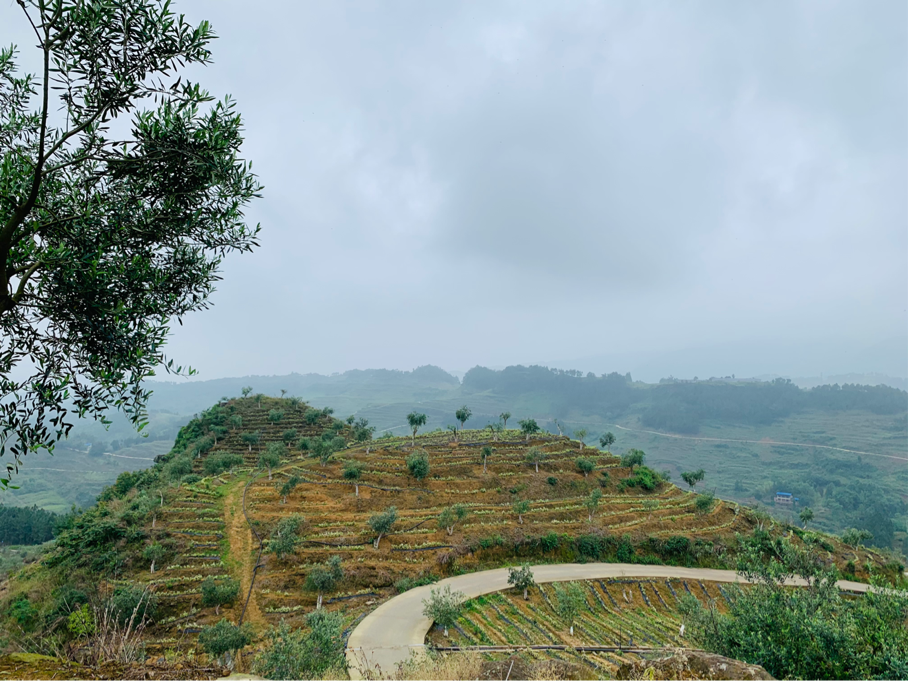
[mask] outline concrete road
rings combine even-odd
[[[361,621],[349,637],[346,653],[351,679],[362,679],[366,670],[386,674],[392,671],[413,652],[422,652],[425,638],[433,622],[422,614],[423,600],[428,598],[432,589],[450,586],[452,591],[460,591],[470,598],[509,588],[507,567],[448,578],[433,585],[415,588],[386,601]],[[736,582],[743,581],[735,571],[666,566],[604,563],[540,565],[531,567],[536,583],[623,577],[638,578],[673,578],[719,582]],[[840,589],[866,593],[869,585],[842,580],[836,583]],[[793,585],[805,585],[804,580],[791,580]]]

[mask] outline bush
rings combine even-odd
[[[547,476],[547,482],[550,486],[554,487],[558,484],[558,480],[557,478],[553,476],[549,476],[548,478]]]
[[[230,655],[242,649],[253,641],[253,635],[249,624],[245,624],[241,627],[231,623],[222,618],[217,624],[203,628],[198,637],[199,645],[211,656],[217,658],[226,658],[228,666],[232,667],[230,660]]]
[[[416,480],[421,481],[429,475],[429,461],[428,456],[423,450],[416,450],[406,458],[406,464],[409,472]]]
[[[591,459],[583,457],[585,458],[578,458],[575,463],[576,467],[581,474],[582,472],[585,478],[595,469],[595,463]]]
[[[637,466],[642,466],[644,462],[645,454],[642,450],[634,449],[630,449],[627,453],[620,458],[620,465],[623,467],[633,468]]]
[[[342,673],[345,668],[343,632],[343,619],[338,613],[329,613],[321,610],[310,614],[305,618],[310,631],[305,634],[300,630],[293,630],[283,621],[268,633],[270,645],[256,657],[252,667],[255,673],[269,679],[300,679],[323,678],[326,672],[330,670]]]
[[[427,574],[416,577],[404,577],[398,580],[393,584],[398,593],[403,593],[414,588],[427,585],[432,584],[438,581],[438,577],[431,574]]]
[[[280,422],[283,418],[285,414],[284,410],[277,409],[273,409],[268,412],[268,420],[272,423],[276,423]]]
[[[205,459],[203,467],[204,471],[207,475],[214,476],[231,469],[244,463],[244,459],[240,454],[225,452],[212,455]]]
[[[629,563],[634,561],[635,551],[630,535],[624,534],[617,546],[616,556],[618,561],[624,563]]]
[[[134,625],[145,620],[154,619],[158,605],[158,598],[156,594],[138,585],[129,585],[116,587],[108,603],[114,617],[120,625],[127,625],[131,619]]]
[[[705,514],[711,511],[716,501],[715,496],[711,493],[698,494],[695,503],[695,508],[699,514]]]
[[[560,543],[558,534],[554,532],[549,532],[549,533],[540,538],[540,545],[543,551],[549,552],[554,551],[559,547]]]
[[[186,475],[182,478],[182,483],[187,484],[194,484],[202,480],[202,476],[194,473]]]
[[[641,465],[635,469],[633,475],[621,481],[619,485],[619,490],[628,487],[634,488],[638,487],[648,491],[654,491],[662,481],[661,476],[650,468]]]
[[[239,582],[233,579],[216,580],[210,577],[204,580],[201,585],[202,603],[202,607],[215,607],[217,615],[219,612],[219,608],[223,605],[228,605],[236,601],[239,595]]]

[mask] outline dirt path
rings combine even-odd
[[[224,503],[225,523],[230,549],[230,556],[239,563],[240,597],[234,607],[236,619],[240,617],[250,587],[258,546],[253,540],[252,534],[244,516],[242,508],[244,485],[237,485],[227,496]],[[255,624],[265,624],[265,620],[258,606],[255,590],[253,590],[246,612],[244,622],[249,622]]]
[[[460,591],[470,598],[509,588],[507,568],[502,568],[452,577],[440,581],[434,585],[415,588],[386,601],[361,621],[349,637],[346,652],[351,679],[360,679],[377,669],[386,674],[392,671],[412,653],[425,650],[424,640],[433,622],[422,614],[422,600],[430,596],[430,590],[450,586],[452,591]],[[735,571],[698,568],[628,564],[587,563],[574,564],[540,565],[532,568],[536,583],[620,577],[663,578],[675,578],[721,582],[743,581]],[[838,581],[839,588],[857,592],[867,592],[868,584]],[[792,585],[804,585],[803,580],[793,578]]]

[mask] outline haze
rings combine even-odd
[[[377,367],[408,369],[428,362],[450,369],[538,362],[600,371],[643,372],[642,376],[872,372],[908,376],[908,136],[908,6],[903,2],[600,2],[273,2],[180,1],[175,9],[215,26],[214,65],[192,75],[217,95],[232,94],[247,120],[245,152],[267,188],[249,215],[264,226],[260,250],[228,261],[211,310],[189,316],[175,329],[169,354],[201,371],[200,378]],[[20,25],[14,38],[26,52],[32,42]]]

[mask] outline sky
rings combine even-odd
[[[908,3],[874,1],[754,2],[530,2],[399,2],[176,0],[172,5],[192,21],[210,20],[217,34],[213,65],[189,73],[217,96],[235,97],[246,124],[244,152],[266,188],[247,216],[263,226],[259,250],[227,259],[211,310],[188,315],[173,333],[168,354],[200,371],[199,378],[438,365],[449,370],[536,363],[586,370],[632,372],[636,378],[864,372],[908,376]],[[0,39],[31,45],[15,4],[4,9]]]

